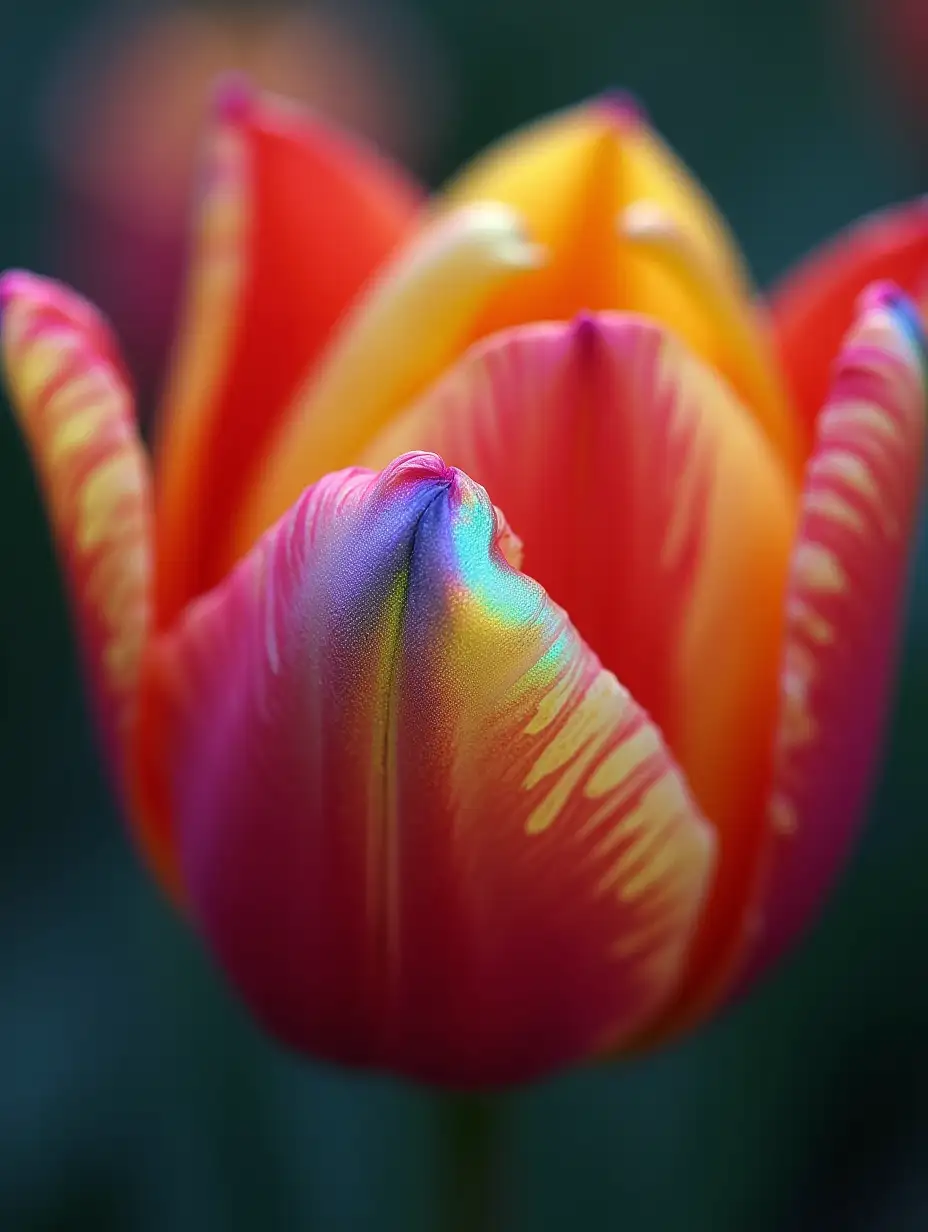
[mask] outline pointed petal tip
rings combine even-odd
[[[622,131],[633,131],[650,123],[648,112],[640,100],[634,93],[623,88],[609,88],[594,100],[594,105],[599,111]]]
[[[604,322],[599,314],[584,309],[576,315],[571,324],[571,335],[573,343],[580,355],[587,357],[603,339],[604,333]]]
[[[928,362],[928,342],[922,317],[914,302],[893,282],[884,280],[871,284],[860,294],[856,306],[857,317],[854,330],[859,330],[863,319],[873,312],[889,311],[896,325],[916,353],[924,369]]]
[[[256,92],[248,76],[242,72],[231,71],[221,75],[216,81],[213,87],[212,107],[213,115],[218,122],[230,125],[242,124],[252,115],[256,97]]]
[[[23,270],[11,269],[0,274],[0,311],[6,309],[12,300],[30,288],[34,281],[34,276]]]

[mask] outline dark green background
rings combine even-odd
[[[434,1219],[437,1104],[431,1095],[399,1084],[294,1062],[257,1035],[138,867],[107,799],[80,695],[70,637],[45,523],[22,447],[5,409],[0,410],[0,1229],[202,1232],[248,1229],[427,1229]],[[865,841],[812,939],[750,1002],[675,1049],[634,1064],[581,1072],[502,1100],[505,1228],[685,1232],[880,1230],[919,1232],[928,1226],[928,906],[928,758],[928,573],[918,571],[888,766]],[[541,111],[614,85],[629,86],[722,203],[761,281],[860,212],[920,189],[920,159],[838,17],[850,4],[724,0],[420,0],[420,7],[458,83],[445,140],[433,165],[418,169],[434,181],[499,132]],[[56,47],[102,7],[70,0],[4,1],[0,39],[0,261],[57,273],[50,236],[56,192],[39,157],[34,116]]]

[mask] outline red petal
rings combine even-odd
[[[263,448],[346,307],[411,225],[420,203],[420,191],[378,156],[313,117],[272,100],[249,97],[233,90],[223,96],[211,141],[208,175],[181,344],[167,397],[158,466],[158,626],[167,626],[188,600],[221,579],[212,548],[218,533],[225,529],[261,459]]]

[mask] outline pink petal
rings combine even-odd
[[[712,866],[712,837],[656,729],[536,583],[511,568],[517,545],[481,488],[431,454],[400,458],[380,475],[354,469],[329,476],[310,489],[222,585],[194,605],[155,654],[170,738],[166,765],[187,886],[200,929],[241,995],[270,1029],[306,1052],[463,1086],[521,1081],[624,1040],[660,1010],[679,976]]]
[[[922,484],[926,405],[924,342],[916,312],[892,286],[872,287],[862,301],[859,317],[841,352],[830,397],[818,420],[817,443],[807,471],[799,533],[791,567],[774,782],[767,815],[774,839],[755,938],[743,983],[749,983],[793,942],[820,906],[858,831],[876,768],[891,690],[907,573]]]
[[[13,406],[38,474],[69,589],[80,636],[82,656],[108,760],[121,785],[126,788],[124,759],[133,717],[141,653],[150,627],[152,540],[149,465],[136,428],[134,401],[107,326],[91,306],[62,286],[26,273],[7,273],[2,280],[2,357]]]

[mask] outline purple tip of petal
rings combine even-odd
[[[590,353],[600,340],[602,336],[602,324],[596,313],[586,310],[582,310],[575,316],[571,325],[571,330],[576,346],[586,353]]]
[[[883,307],[892,307],[903,297],[901,291],[893,282],[884,280],[870,284],[860,294],[857,305],[857,310],[861,313]]]
[[[649,122],[648,114],[644,106],[633,93],[623,89],[611,89],[603,93],[596,101],[609,117],[621,127],[628,129],[634,129]]]
[[[926,339],[923,321],[919,310],[906,294],[895,284],[889,281],[879,281],[868,286],[859,296],[857,307],[859,313],[882,309],[889,311],[907,340],[921,360],[923,365],[928,364],[928,339]]]
[[[215,84],[213,95],[213,112],[218,121],[230,124],[241,123],[247,119],[254,103],[255,93],[248,77],[244,74],[236,72],[229,72],[221,76]]]
[[[10,302],[28,283],[31,275],[19,270],[9,270],[0,275],[0,311],[6,308]]]

